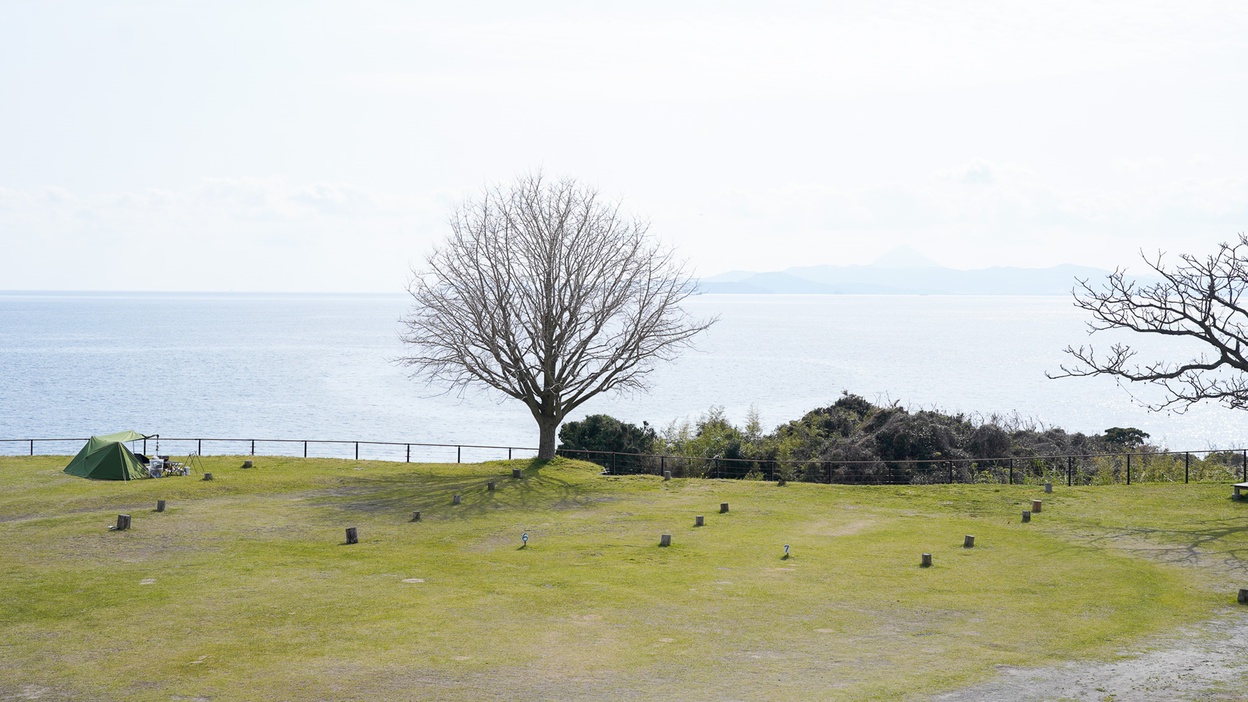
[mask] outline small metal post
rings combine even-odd
[[[255,456],[255,441],[253,438],[251,441],[251,455]]]
[[[508,461],[512,460],[512,448],[508,446]]]
[[[666,472],[665,463],[665,456],[660,456],[660,461],[661,465],[660,468],[660,472],[662,473]]]
[[[1068,468],[1067,473],[1068,481],[1068,488],[1072,485],[1074,465],[1075,460],[1072,455],[1068,460]]]
[[[457,463],[463,462],[462,461],[462,446],[457,446]]]
[[[34,456],[34,441],[32,438],[30,441],[30,456]]]
[[[145,438],[141,441],[143,441],[142,446],[142,453],[146,455],[147,453],[147,447],[146,438]]]
[[[308,442],[305,440],[303,443],[303,457],[307,459],[308,449]]]
[[[357,441],[358,442],[354,442],[355,454],[355,460],[359,461],[359,442]]]
[[[1126,457],[1126,471],[1127,485],[1131,485],[1131,454],[1127,452]]]
[[[411,445],[407,443],[406,448],[406,462],[410,464],[410,459]]]
[[[1014,459],[1010,457],[1009,462],[1009,484],[1012,485],[1014,484]]]
[[[614,452],[612,452],[611,470],[612,474],[617,474],[617,454]]]
[[[202,455],[202,439],[197,439],[197,455],[203,456]]]
[[[954,465],[953,461],[949,461],[949,483],[952,484],[954,483]]]
[[[1248,450],[1243,451],[1243,481],[1248,483]]]
[[[1185,484],[1189,483],[1190,459],[1190,452],[1185,452]]]

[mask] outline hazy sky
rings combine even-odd
[[[794,265],[864,263],[903,243],[951,267],[1133,264],[1139,249],[1202,252],[1248,227],[1248,3],[1049,2],[693,3],[522,3],[0,2],[0,289],[399,291],[409,269],[444,232],[448,208],[483,185],[534,169],[582,178],[654,222],[652,230],[710,276],[731,269],[772,270]]]

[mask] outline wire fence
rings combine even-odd
[[[1248,481],[1248,449],[1188,451],[1139,451],[1103,454],[1018,456],[997,458],[870,460],[779,460],[626,453],[559,449],[559,455],[594,462],[612,474],[670,474],[675,477],[746,479],[852,484],[917,484],[964,483],[1097,485],[1147,483],[1170,483]]]
[[[1027,484],[1049,482],[1070,485],[1248,481],[1248,449],[1181,451],[1144,450],[1102,454],[1026,456],[986,458],[871,460],[793,460],[730,458],[560,449],[558,455],[596,463],[608,474],[670,474],[674,477],[771,480],[849,484],[909,484],[976,483]],[[154,435],[131,444],[142,454],[175,456],[248,455],[439,463],[455,463],[534,458],[537,448],[493,445],[314,439],[173,438]],[[88,439],[84,438],[31,438],[23,439],[0,439],[0,455],[74,455]]]

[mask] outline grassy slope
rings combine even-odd
[[[1197,568],[1185,568],[1138,555],[1133,544],[1223,551],[1238,560],[1248,515],[1219,485],[1059,488],[1053,496],[1025,486],[858,487],[598,476],[586,463],[556,462],[513,482],[508,463],[462,466],[265,458],[248,472],[235,457],[205,460],[216,481],[174,478],[125,484],[81,480],[58,473],[65,458],[0,458],[0,517],[6,541],[0,553],[0,700],[25,692],[51,699],[440,699],[776,699],[920,697],[988,677],[996,665],[1025,665],[1111,654],[1148,636],[1211,615],[1229,600],[1222,581]],[[1029,526],[1018,522],[1026,500],[1044,496],[1046,510]],[[132,531],[113,534],[106,529],[120,511],[134,514]],[[361,544],[342,546],[345,526],[359,527]],[[924,551],[934,553],[935,568],[917,567]],[[166,514],[151,512],[157,497],[170,501]],[[664,531],[675,538],[671,549],[656,547]],[[963,534],[977,536],[975,549],[961,549]],[[498,478],[499,491],[486,492],[485,480]],[[781,560],[784,543],[792,544],[794,558]],[[707,527],[693,528],[696,514],[706,515]],[[522,529],[533,539],[519,550]],[[406,522],[418,508],[425,521]]]

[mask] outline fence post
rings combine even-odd
[[[1068,487],[1072,485],[1073,468],[1074,462],[1074,457],[1070,456],[1068,459],[1067,475],[1068,481]]]
[[[954,483],[954,462],[949,460],[949,483],[952,484]]]
[[[1190,457],[1190,452],[1185,452],[1185,484],[1189,483]]]
[[[1009,460],[1009,484],[1012,485],[1014,484],[1014,459],[1011,457]]]
[[[255,441],[253,438],[250,442],[251,445],[250,452],[253,457],[255,454]]]
[[[1243,451],[1243,481],[1248,483],[1248,450]]]
[[[359,441],[355,442],[354,441],[355,456],[355,460],[359,460]]]
[[[405,462],[410,463],[410,453],[411,445],[407,443],[406,448],[406,457]]]
[[[308,442],[305,440],[303,443],[303,457],[307,459],[308,449]]]
[[[462,457],[462,446],[457,446],[457,463],[461,463]]]
[[[32,438],[30,441],[30,453],[29,455],[33,457],[34,453],[34,441]]]
[[[1127,452],[1126,457],[1126,471],[1127,485],[1131,485],[1131,454]]]
[[[512,460],[512,448],[508,446],[508,461]]]
[[[612,453],[611,470],[612,474],[617,474],[617,453],[613,451]]]
[[[197,439],[197,455],[203,456],[202,449],[202,439]]]

